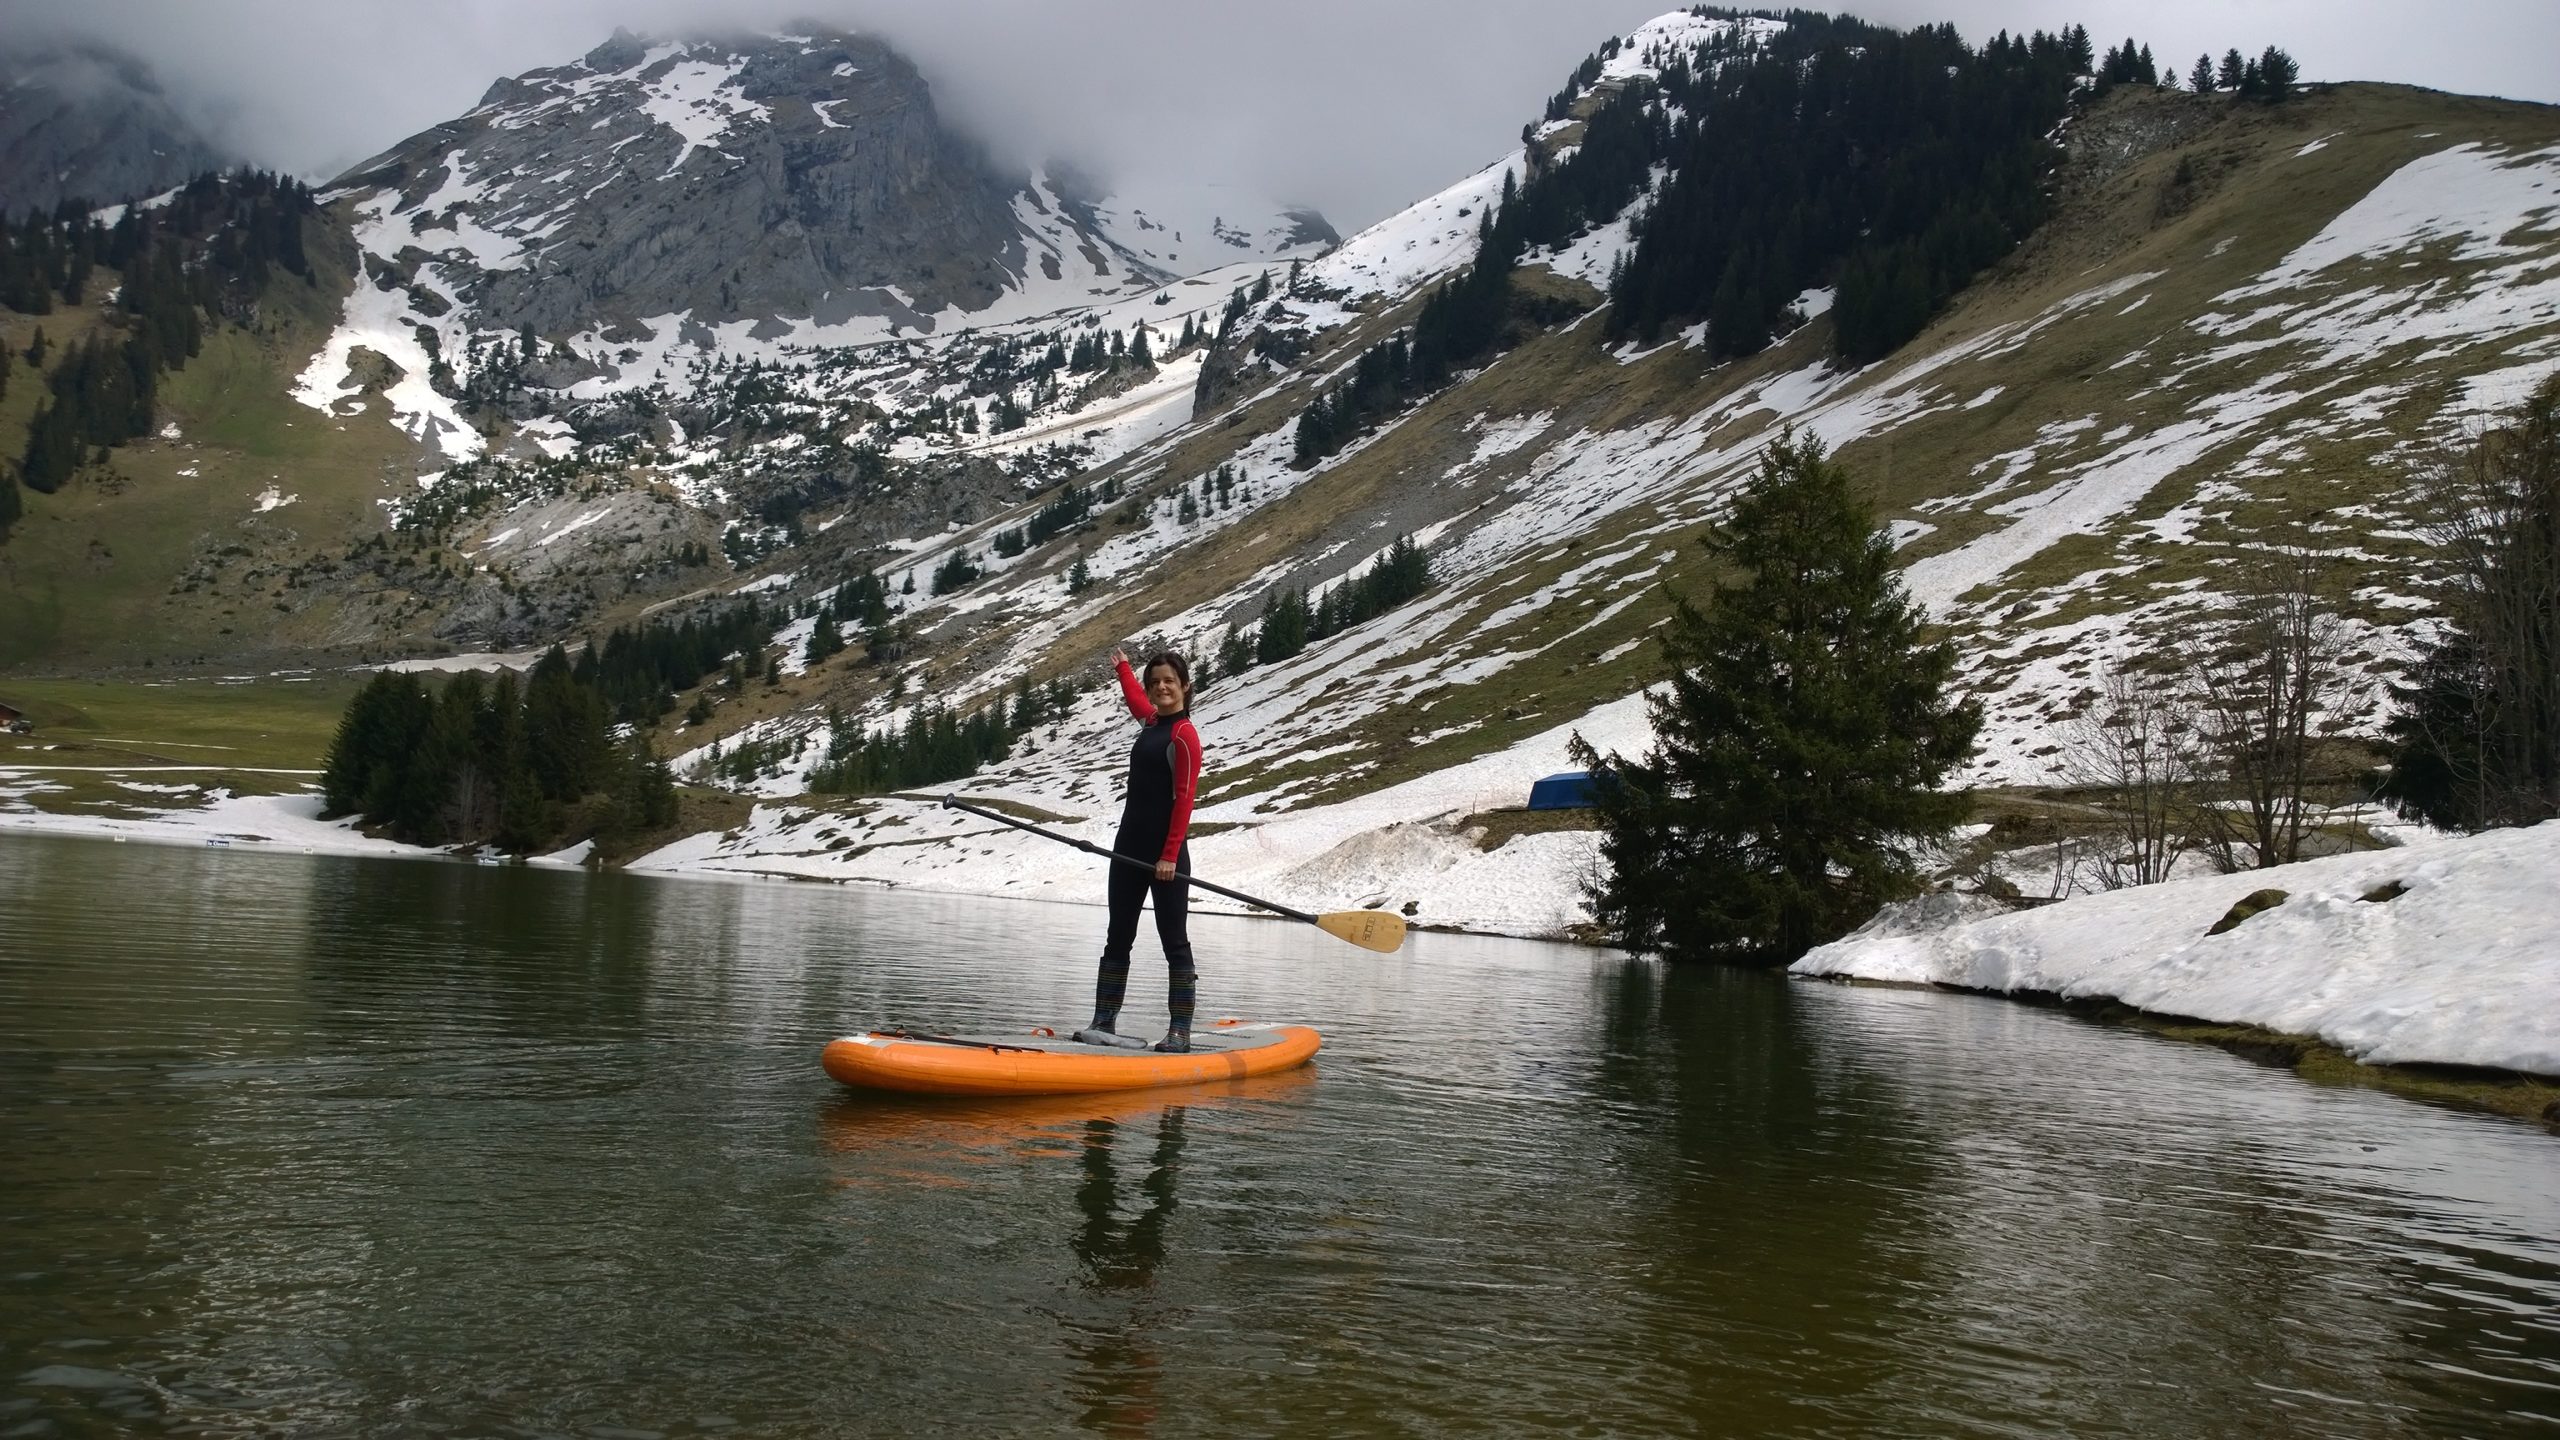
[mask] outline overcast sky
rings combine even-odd
[[[319,179],[473,105],[493,78],[575,59],[620,25],[651,34],[740,25],[773,26],[803,15],[884,34],[919,62],[945,112],[1011,156],[1076,158],[1103,172],[1214,176],[1322,209],[1346,233],[1443,186],[1501,153],[1583,54],[1672,5],[1663,0],[802,0],[0,0],[0,39],[58,31],[107,38],[150,60],[176,95],[249,159]],[[1850,11],[1896,26],[1950,20],[1974,43],[1995,32],[2087,23],[2101,49],[2130,35],[2183,71],[2198,53],[2281,45],[2299,60],[2305,79],[2376,79],[2560,103],[2560,0],[1873,0]]]

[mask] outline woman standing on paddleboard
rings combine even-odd
[[[1112,1036],[1125,993],[1140,911],[1152,890],[1158,934],[1168,961],[1170,1026],[1156,1050],[1186,1053],[1195,1006],[1196,970],[1187,932],[1187,886],[1180,877],[1191,873],[1186,835],[1202,765],[1202,743],[1187,713],[1191,687],[1187,662],[1170,650],[1150,655],[1144,667],[1144,684],[1123,651],[1115,647],[1112,658],[1125,701],[1142,727],[1132,747],[1124,808],[1113,849],[1119,854],[1153,861],[1153,876],[1134,866],[1112,863],[1108,879],[1109,923],[1097,981],[1095,1012],[1089,1031]]]

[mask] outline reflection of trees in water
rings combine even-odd
[[[330,866],[311,891],[305,941],[316,1028],[361,1038],[379,1035],[387,1022],[405,1027],[458,1021],[475,1033],[549,1037],[580,1035],[598,1038],[639,1028],[648,1008],[655,914],[628,877],[580,875],[527,867],[485,867],[385,859]]]
[[[1163,1354],[1154,1334],[1163,1321],[1148,1314],[1158,1271],[1167,1257],[1166,1229],[1177,1206],[1177,1179],[1184,1140],[1185,1108],[1172,1104],[1157,1117],[1152,1148],[1138,1172],[1130,1207],[1123,1207],[1124,1167],[1118,1152],[1124,1136],[1144,1146],[1144,1131],[1107,1116],[1088,1119],[1083,1125],[1077,1202],[1081,1221],[1070,1242],[1091,1287],[1128,1297],[1131,1303],[1115,1320],[1084,1323],[1067,1319],[1069,1351],[1078,1363],[1075,1384],[1082,1426],[1108,1434],[1145,1434],[1161,1419]]]
[[[1628,964],[1603,981],[1598,1093],[1620,1123],[1621,1169],[1636,1178],[1627,1239],[1650,1260],[1634,1281],[1645,1296],[1647,1372],[1634,1380],[1701,1434],[1855,1431],[1894,1416],[1909,1428],[2027,1433],[2283,1433],[2303,1423],[2282,1393],[2334,1397],[2311,1412],[2369,1418],[2441,1397],[2450,1424],[2488,1354],[2518,1352],[2521,1329],[2493,1336],[2484,1309],[2439,1303],[2448,1274],[2409,1254],[2402,1234],[2330,1193],[2344,1175],[2331,1144],[2287,1130],[2322,1122],[2294,1109],[2294,1092],[2233,1089],[2291,1082],[2225,1077],[2229,1060],[2011,1008],[1806,987],[1759,973]]]
[[[1654,1335],[1644,1347],[1666,1370],[1645,1385],[1702,1433],[1781,1433],[1892,1413],[1912,1369],[1900,1312],[1914,1284],[1927,1285],[1930,1260],[1902,1245],[1907,1197],[1926,1189],[1939,1163],[1906,1119],[1900,1098],[1873,1070],[1826,1065],[1788,981],[1766,973],[1629,961],[1603,981],[1598,1099],[1617,1110],[1653,1119],[1625,1129],[1623,1167],[1646,1196],[1626,1219],[1631,1246],[1654,1258],[1638,1278]]]

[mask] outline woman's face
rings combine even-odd
[[[1160,716],[1170,716],[1180,713],[1187,707],[1188,688],[1169,665],[1158,664],[1150,668],[1144,681],[1146,693]]]

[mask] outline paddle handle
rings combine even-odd
[[[942,805],[1037,835],[1124,864],[1142,869],[1152,875],[1156,868],[1155,862],[1137,858],[982,807],[947,794],[941,797]],[[1315,915],[1243,893],[1191,875],[1177,874],[1175,879],[1185,884],[1306,923],[1321,925],[1321,920]]]

